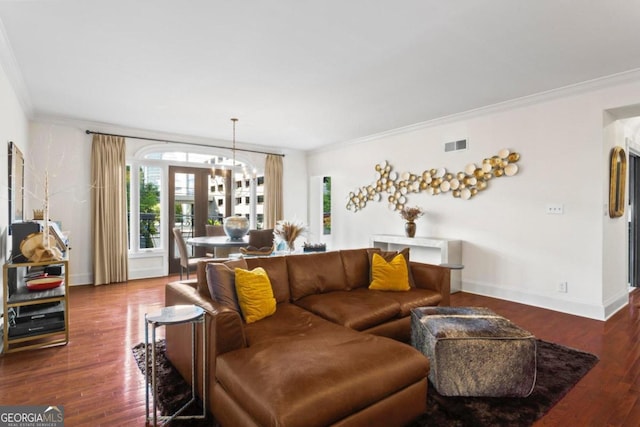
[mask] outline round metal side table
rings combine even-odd
[[[149,364],[149,353],[151,353],[151,378],[145,374],[146,408],[146,417],[147,423],[152,422],[155,427],[160,419],[164,425],[175,419],[206,419],[206,338],[205,311],[200,307],[193,305],[177,305],[165,307],[156,312],[145,314],[145,362],[148,370]],[[157,327],[176,325],[186,323],[191,323],[192,360],[191,367],[192,399],[171,415],[157,415],[157,390],[156,353],[156,331]],[[196,376],[196,344],[195,340],[197,324],[201,324],[202,334],[202,365],[201,369],[203,389],[202,402],[202,415],[180,415],[188,406],[196,402],[197,391]],[[151,417],[149,412],[150,385],[153,402],[153,410]],[[151,352],[149,348],[149,329],[151,325]]]

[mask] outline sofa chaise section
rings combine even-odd
[[[426,402],[412,402],[401,393],[411,387],[427,390],[425,378],[429,369],[427,360],[411,348],[389,339],[355,332],[322,319],[292,304],[281,304],[273,316],[247,326],[246,331],[250,346],[218,356],[216,378],[220,393],[227,393],[231,399],[242,403],[244,409],[259,426],[296,426],[305,427],[333,425],[385,399],[392,399],[402,406],[414,405],[407,413],[408,419],[389,420],[385,425],[400,425],[411,420],[415,411],[424,412]],[[234,425],[238,420],[230,419],[228,425]],[[221,408],[213,413],[225,412]]]

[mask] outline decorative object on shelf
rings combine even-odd
[[[226,234],[231,240],[240,240],[248,233],[249,229],[249,221],[246,217],[242,216],[231,216],[224,219],[223,227]]]
[[[306,228],[303,224],[296,222],[282,220],[278,221],[274,230],[274,236],[277,241],[285,243],[289,252],[295,252],[295,240],[300,237],[306,232]]]
[[[465,166],[464,171],[460,171],[454,174],[443,168],[424,170],[421,175],[409,172],[397,173],[386,160],[375,166],[376,176],[376,181],[370,185],[361,187],[357,190],[349,193],[346,209],[356,212],[363,209],[369,201],[382,201],[382,193],[387,193],[388,206],[392,210],[400,211],[404,208],[409,193],[417,193],[425,191],[433,195],[444,193],[450,193],[453,197],[468,200],[487,188],[490,180],[496,178],[505,176],[510,177],[516,175],[520,169],[516,163],[520,160],[520,154],[503,148],[494,156],[483,160],[480,166],[472,163]]]
[[[41,209],[33,209],[33,219],[36,220],[43,220],[44,218],[44,211]]]
[[[416,229],[416,225],[414,221],[412,220],[408,220],[405,224],[405,233],[407,237],[413,238],[415,235]]]
[[[623,148],[618,145],[611,150],[610,169],[609,209],[609,216],[612,218],[621,217],[624,213],[626,177],[626,164],[627,166],[626,154]]]
[[[44,243],[45,235],[42,231],[37,233],[33,233],[27,236],[20,244],[20,250],[27,259],[32,262],[59,261],[63,258],[61,251],[57,248],[55,238],[50,234],[47,236],[49,240],[47,244]]]
[[[406,236],[412,238],[415,236],[416,228],[415,220],[423,215],[424,211],[420,207],[414,206],[416,207],[404,207],[400,210],[400,214],[406,222],[405,225],[405,232]]]
[[[303,246],[303,252],[307,253],[308,252],[326,252],[326,245],[327,244],[323,243],[312,244],[305,242]]]
[[[64,278],[59,276],[50,276],[44,275],[44,276],[32,279],[27,281],[26,284],[28,291],[33,292],[51,289],[58,287],[64,282]]]

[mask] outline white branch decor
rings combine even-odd
[[[34,262],[57,261],[63,259],[63,255],[59,248],[56,246],[55,241],[50,234],[49,219],[49,177],[48,170],[44,170],[44,177],[43,220],[43,231],[27,238],[21,248],[23,253],[30,261]]]

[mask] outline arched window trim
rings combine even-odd
[[[133,159],[139,162],[153,162],[156,164],[208,168],[206,164],[199,162],[178,161],[157,159],[149,159],[145,156],[156,153],[170,153],[177,152],[192,153],[212,156],[219,156],[228,158],[232,158],[232,149],[227,150],[216,148],[197,147],[171,143],[169,144],[155,144],[147,145],[138,149],[134,154]],[[236,151],[236,162],[245,165],[248,174],[255,172],[261,175],[264,171],[264,164],[255,164],[256,158],[244,152]]]

